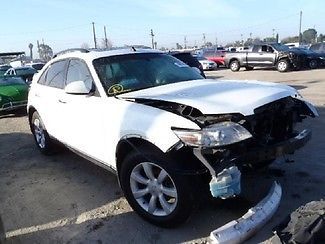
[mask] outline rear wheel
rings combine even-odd
[[[313,59],[309,61],[309,65],[308,63],[310,69],[316,69],[318,67],[318,63],[317,60]]]
[[[240,67],[240,65],[238,61],[236,60],[232,60],[234,61],[231,61],[229,66],[231,70],[231,71],[235,72],[239,71]]]
[[[288,60],[284,59],[282,59],[278,61],[276,66],[278,71],[281,72],[287,72],[289,69],[289,65],[290,67]]]
[[[35,111],[32,116],[31,120],[30,121],[30,127],[34,136],[35,141],[38,148],[42,153],[47,155],[52,154],[55,150],[55,144],[53,140],[52,140],[47,132],[45,127],[37,111]]]
[[[168,161],[163,155],[153,154],[152,150],[144,149],[132,152],[122,163],[120,174],[120,182],[126,198],[133,209],[142,217],[153,224],[164,227],[171,227],[176,226],[184,222],[190,215],[192,208],[192,198],[189,189],[186,177],[176,174],[170,167]]]

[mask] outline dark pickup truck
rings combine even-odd
[[[297,51],[289,49],[287,46],[278,43],[266,44],[257,44],[252,46],[248,51],[244,52],[227,53],[225,59],[225,65],[233,71],[238,71],[241,67],[245,67],[247,70],[251,70],[255,67],[276,67],[279,72],[285,72],[292,68],[299,70],[301,66],[305,63],[306,55],[302,52]]]

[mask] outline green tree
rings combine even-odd
[[[262,40],[265,42],[276,42],[276,38],[272,37],[266,37]]]
[[[315,29],[311,28],[310,28],[306,30],[305,30],[302,35],[302,41],[306,43],[314,43],[316,40],[317,35],[317,31]]]
[[[325,40],[325,35],[324,34],[320,34],[317,39],[317,42],[324,42]]]
[[[299,37],[297,36],[293,36],[291,37],[287,37],[282,39],[281,42],[282,43],[284,44],[289,43],[299,42]]]

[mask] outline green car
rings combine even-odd
[[[29,87],[21,77],[2,76],[4,77],[0,77],[0,113],[5,111],[9,111],[21,108],[26,107],[27,104]]]

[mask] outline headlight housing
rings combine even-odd
[[[251,133],[246,129],[242,126],[236,123],[229,121],[223,122],[211,125],[204,128],[200,130],[193,130],[185,129],[173,128],[174,133],[177,135],[182,142],[189,146],[198,147],[215,147],[228,145],[233,144],[237,142],[245,140],[252,137]]]

